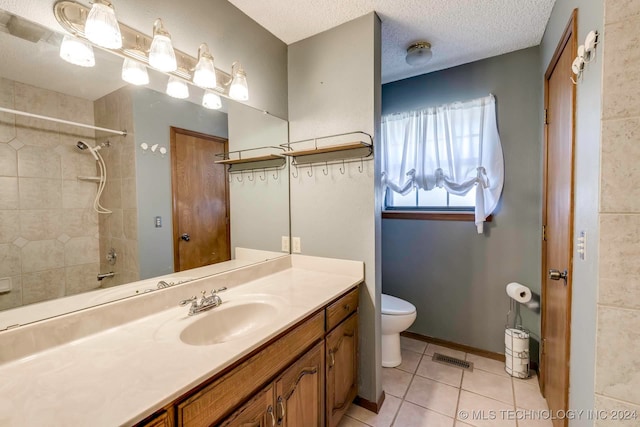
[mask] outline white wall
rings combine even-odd
[[[339,172],[340,165],[329,166],[329,174],[325,176],[321,170],[324,165],[317,165],[311,178],[307,175],[308,169],[298,169],[298,178],[291,178],[291,204],[292,236],[301,237],[302,254],[365,261],[365,285],[361,288],[360,311],[360,397],[376,402],[381,393],[380,336],[380,263],[375,260],[379,246],[379,207],[376,203],[376,192],[374,162],[364,162],[363,174],[358,171],[359,163],[347,164],[348,171],[343,175]],[[365,16],[289,46],[289,103],[290,141],[294,141],[353,131],[363,131],[373,135],[377,133],[380,117],[380,20],[373,12]]]

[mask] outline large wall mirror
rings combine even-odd
[[[0,331],[16,324],[22,324],[157,289],[284,255],[281,244],[282,236],[289,236],[289,175],[285,164],[264,164],[261,168],[228,170],[228,165],[214,163],[225,152],[280,145],[288,141],[287,121],[225,98],[219,111],[202,107],[202,90],[192,86],[189,99],[175,99],[165,94],[168,76],[150,69],[150,84],[132,87],[120,78],[123,59],[107,51],[95,48],[95,66],[87,69],[64,62],[59,55],[62,35],[0,9],[0,107],[127,132],[126,136],[0,111],[0,316]]]

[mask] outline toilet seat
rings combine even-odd
[[[381,313],[385,315],[406,315],[411,314],[416,312],[416,307],[412,304],[407,301],[401,299],[390,295],[382,294],[381,297]]]

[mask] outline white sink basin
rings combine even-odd
[[[247,335],[260,330],[267,326],[276,318],[280,308],[277,301],[261,300],[244,300],[225,302],[220,306],[212,309],[207,312],[195,315],[199,318],[184,328],[180,335],[180,339],[186,344],[195,345],[209,345],[223,343],[241,338]]]

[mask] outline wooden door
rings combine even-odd
[[[277,425],[284,427],[324,427],[324,358],[323,343],[321,342],[310,350],[282,374],[276,381],[276,403]]]
[[[250,400],[223,421],[219,427],[273,427],[276,422],[274,406],[274,388],[272,384],[270,386],[258,393]]]
[[[568,402],[570,346],[571,282],[573,225],[573,183],[575,87],[571,80],[572,75],[571,64],[576,55],[576,30],[577,18],[575,10],[545,75],[545,106],[546,110],[545,131],[545,178],[543,212],[543,236],[542,331],[541,386],[551,411],[568,410]],[[565,426],[566,420],[554,420],[554,426]]]
[[[230,260],[230,234],[228,184],[226,166],[214,163],[219,159],[215,155],[227,151],[227,140],[182,129],[171,127],[171,150],[172,172],[174,256],[174,270],[180,271]]]
[[[334,427],[338,425],[342,417],[357,394],[357,363],[358,317],[357,312],[335,328],[326,338],[326,378],[327,386],[326,390],[327,426]]]

